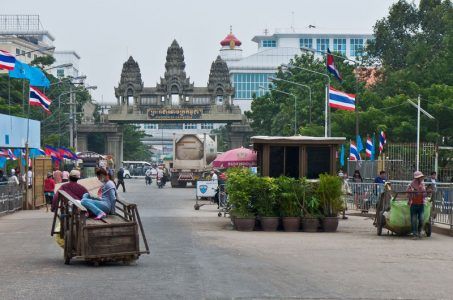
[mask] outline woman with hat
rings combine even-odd
[[[409,194],[409,199],[411,222],[413,239],[417,238],[421,238],[421,233],[424,223],[424,200],[426,196],[426,189],[423,181],[424,177],[423,173],[417,170],[414,174],[414,178],[413,180],[407,189],[407,191]]]
[[[47,175],[47,177],[44,181],[44,194],[46,202],[46,210],[48,210],[48,209],[47,205],[51,205],[52,204],[52,200],[54,196],[55,184],[55,182],[52,176],[52,172],[48,172]]]

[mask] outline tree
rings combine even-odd
[[[50,66],[55,62],[55,58],[52,56],[48,55],[46,56],[40,56],[33,59],[30,64],[38,66],[42,68],[46,66]]]
[[[144,131],[140,130],[138,126],[132,125],[124,125],[123,130],[123,152],[124,160],[143,160],[147,161],[150,160],[151,153],[141,141],[146,135]]]

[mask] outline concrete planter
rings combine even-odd
[[[261,227],[263,231],[276,231],[278,227],[279,223],[279,217],[261,217],[260,222],[261,220]]]
[[[337,231],[338,226],[339,222],[339,218],[337,217],[324,217],[322,220],[322,227],[324,232],[333,232]]]
[[[241,231],[253,231],[255,226],[255,218],[245,217],[246,218],[240,217],[235,217],[234,220],[234,222],[236,230]]]
[[[299,217],[283,217],[282,219],[283,227],[284,231],[289,232],[295,232],[299,231],[300,227],[300,222],[301,218]]]
[[[302,218],[302,231],[307,232],[317,232],[320,225],[319,219],[317,218]]]

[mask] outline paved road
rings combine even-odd
[[[145,187],[142,180],[126,180],[128,191],[123,197],[138,204],[147,235],[150,241],[152,255],[143,255],[135,265],[109,264],[98,267],[76,261],[68,266],[63,264],[62,251],[49,235],[51,215],[43,211],[24,211],[0,218],[0,299],[230,299],[234,298],[247,299],[315,298],[320,299],[453,299],[453,238],[434,234],[432,238],[414,241],[407,238],[389,236],[377,237],[369,219],[353,217],[341,222],[338,233],[271,233],[259,232],[247,233],[232,231],[227,218],[218,218],[214,207],[203,206],[200,211],[193,211],[194,189],[180,189]]]

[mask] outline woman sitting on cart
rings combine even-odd
[[[99,198],[94,198],[87,193],[84,194],[81,203],[88,211],[95,215],[94,219],[99,220],[105,218],[109,214],[114,214],[115,210],[116,194],[116,190],[114,182],[110,180],[107,172],[104,168],[100,168],[96,170],[96,176],[103,184],[101,189],[101,193]]]

